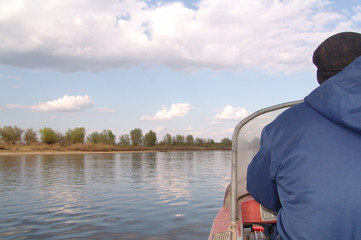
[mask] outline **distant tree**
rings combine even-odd
[[[193,145],[194,143],[194,139],[193,135],[190,134],[186,136],[186,144],[189,145]]]
[[[156,133],[151,130],[149,132],[145,134],[144,139],[144,144],[147,146],[155,146],[157,142],[157,140]]]
[[[120,140],[119,145],[124,146],[130,146],[131,144],[131,142],[129,134],[124,134],[120,136],[119,139]]]
[[[102,143],[108,144],[110,145],[114,145],[115,143],[115,136],[111,130],[103,130],[102,134],[101,132]]]
[[[231,147],[232,145],[232,140],[228,138],[223,138],[220,142],[221,146],[226,147]]]
[[[205,139],[200,138],[196,138],[195,143],[196,145],[201,146],[206,142]]]
[[[169,146],[172,145],[172,136],[168,133],[164,136],[163,140],[165,144]]]
[[[87,141],[94,144],[100,143],[100,133],[96,131],[96,132],[91,133],[89,136],[88,134]]]
[[[19,128],[16,126],[13,127],[9,126],[5,126],[2,128],[0,128],[0,133],[1,139],[5,142],[15,144],[15,143],[20,141],[23,130]]]
[[[185,141],[184,135],[181,135],[179,134],[174,137],[173,138],[173,145],[184,145]]]
[[[215,145],[215,141],[212,139],[207,139],[207,144],[210,145]]]
[[[31,128],[28,129],[27,128],[24,134],[24,141],[26,144],[30,144],[38,142],[37,132],[35,131]]]
[[[59,142],[59,137],[57,133],[52,129],[50,128],[44,127],[44,128],[39,130],[40,136],[41,141],[44,143],[49,144],[53,144]]]
[[[65,134],[65,142],[68,144],[84,143],[85,137],[85,132],[86,134],[85,128],[81,127],[77,127],[79,128],[74,128],[73,130],[69,129],[68,130]]]
[[[56,131],[56,134],[58,139],[57,143],[59,143],[63,146],[64,146],[68,143],[66,143],[66,138],[64,134]]]
[[[115,136],[112,132],[111,130],[103,130],[101,133],[97,132],[97,131],[91,134],[87,137],[87,141],[96,144],[100,143],[114,145],[115,143]]]
[[[132,130],[131,129],[130,134],[133,147],[134,146],[138,146],[142,144],[142,136],[143,138],[142,130],[140,128],[136,128]]]

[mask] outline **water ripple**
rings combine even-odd
[[[187,239],[198,240],[207,238],[214,218],[223,200],[224,190],[230,179],[230,152],[168,152],[166,153],[155,153],[79,155],[45,155],[0,157],[0,187],[1,191],[0,214],[0,238],[5,240],[44,239],[56,240],[61,239],[137,239],[154,240]]]

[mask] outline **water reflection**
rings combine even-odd
[[[21,181],[21,170],[22,172],[21,163],[22,162],[21,158],[13,157],[15,156],[10,156],[9,158],[2,161],[0,161],[0,183],[1,189],[4,187],[12,186],[16,186],[20,185]]]
[[[156,170],[157,166],[157,160],[156,153],[154,152],[150,152],[152,153],[146,153],[143,155],[143,159],[146,159],[147,167],[147,168],[149,171],[150,172],[154,172],[151,170]]]
[[[35,171],[40,171],[41,175],[41,179],[43,187],[47,187],[57,185],[60,183],[65,183],[68,185],[80,185],[84,184],[85,180],[85,163],[83,155],[39,155],[37,161],[36,167],[39,168]],[[26,163],[27,162],[31,162],[31,159],[27,159]]]
[[[184,204],[188,203],[186,199],[190,196],[190,192],[187,188],[189,184],[186,175],[191,173],[185,171],[186,165],[190,162],[186,161],[186,154],[185,152],[167,152],[169,153],[160,154],[160,158],[167,160],[162,162],[159,167],[162,170],[156,175],[156,180],[158,187],[159,195],[163,202],[168,202],[173,205],[181,200]],[[192,167],[187,170],[192,171]]]
[[[153,153],[49,155],[0,156],[0,190],[1,194],[0,209],[0,239],[66,239],[70,238],[85,239],[102,239],[106,238],[129,239],[206,239],[213,219],[223,200],[223,192],[230,179],[230,152],[151,152]]]
[[[106,154],[104,155],[100,154],[96,154],[94,155],[86,155],[87,163],[87,174],[89,174],[88,182],[89,181],[90,181],[94,183],[100,183],[98,182],[107,183],[115,183],[115,169],[116,171],[115,164],[115,155],[113,154]]]

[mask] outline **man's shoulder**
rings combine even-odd
[[[320,115],[316,112],[307,103],[303,102],[288,109],[283,112],[273,121],[264,129],[269,132],[276,132],[279,134],[280,132],[295,131],[296,129],[300,130],[307,127],[315,121],[319,122]]]
[[[279,115],[279,118],[289,118],[295,116],[302,116],[306,114],[311,108],[310,107],[307,103],[303,102],[300,103],[295,105],[289,108],[283,112]]]
[[[311,115],[313,110],[312,109],[307,103],[303,102],[291,107],[280,114],[273,122],[278,123],[285,123],[283,122],[290,123],[298,122],[302,119],[304,119],[310,115]]]

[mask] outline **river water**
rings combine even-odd
[[[223,201],[224,191],[230,181],[231,151],[199,151],[193,152],[124,153],[119,154],[27,155],[0,156],[0,239],[94,239],[161,240],[180,239],[188,240],[207,239],[214,218]]]

